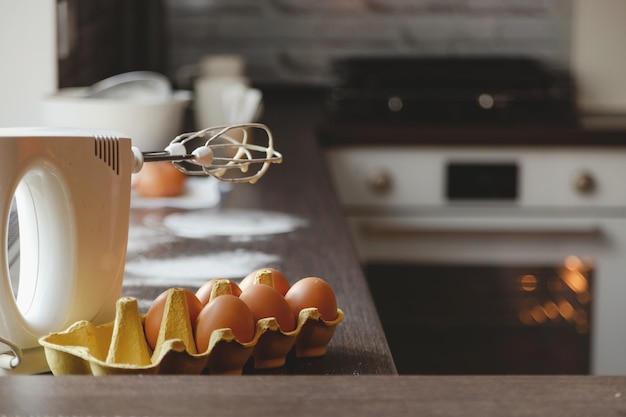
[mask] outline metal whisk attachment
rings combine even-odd
[[[221,181],[238,183],[243,182],[254,183],[265,174],[271,163],[282,163],[282,155],[274,149],[272,133],[265,125],[257,123],[242,124],[207,128],[199,131],[181,134],[171,141],[164,151],[152,152],[142,152],[139,157],[135,150],[136,158],[141,160],[135,170],[141,169],[142,162],[163,161],[170,161],[181,171],[189,175],[209,175]]]

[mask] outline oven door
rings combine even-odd
[[[470,215],[459,214],[381,217],[351,217],[349,221],[371,290],[400,374],[626,374],[626,326],[621,318],[626,316],[626,241],[626,220],[617,218],[585,218],[562,215],[545,217],[498,214],[492,211],[489,215],[476,210]]]

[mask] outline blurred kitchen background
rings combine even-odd
[[[70,87],[86,86],[119,73],[140,70],[164,73],[176,90],[195,90],[205,57],[213,57],[209,69],[238,77],[263,92],[263,99],[286,141],[318,138],[400,373],[626,373],[623,357],[626,254],[626,152],[626,47],[626,1],[620,0],[117,0],[38,0],[34,2],[0,1],[0,126],[40,125],[42,97]],[[331,110],[323,118],[311,110]]]
[[[527,55],[540,58],[562,66],[567,64],[569,57],[569,32],[571,8],[568,1],[540,1],[446,0],[442,1],[406,0],[359,0],[331,1],[279,0],[261,2],[247,1],[166,1],[166,9],[169,46],[168,73],[173,74],[180,65],[196,62],[203,53],[233,52],[243,55],[249,63],[250,74],[257,82],[324,85],[332,82],[331,63],[334,59],[355,55],[364,56],[474,55],[481,54]]]
[[[283,0],[262,1],[246,0],[38,0],[36,6],[2,0],[0,49],[4,57],[0,70],[0,84],[3,93],[0,102],[0,125],[14,126],[37,123],[37,108],[39,96],[63,87],[89,85],[108,76],[132,70],[150,70],[165,73],[178,88],[189,88],[189,68],[207,55],[228,53],[243,57],[247,75],[255,85],[329,85],[333,82],[332,61],[353,56],[509,56],[534,58],[555,68],[569,70],[576,76],[586,104],[590,109],[622,111],[626,100],[626,84],[621,80],[626,70],[626,52],[618,45],[626,31],[626,6],[620,0],[602,0],[600,5],[595,2],[556,0],[355,0],[329,1]]]

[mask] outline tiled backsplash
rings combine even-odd
[[[234,53],[244,57],[248,75],[255,83],[325,85],[332,81],[330,64],[334,59],[352,56],[445,56],[508,55],[534,57],[559,68],[567,68],[569,60],[569,31],[571,7],[568,0],[164,0],[168,46],[168,75],[175,80],[179,67],[195,63],[204,55]]]

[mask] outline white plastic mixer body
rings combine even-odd
[[[0,304],[0,357],[15,354],[2,339],[21,350],[20,360],[8,361],[13,365],[0,367],[0,373],[35,373],[48,371],[47,364],[38,338],[51,332],[61,331],[80,319],[100,323],[114,319],[116,300],[121,296],[129,221],[131,175],[134,163],[130,139],[111,132],[59,129],[0,129]],[[19,221],[20,253],[19,279],[12,284],[9,270],[7,240],[12,201],[16,202]]]

